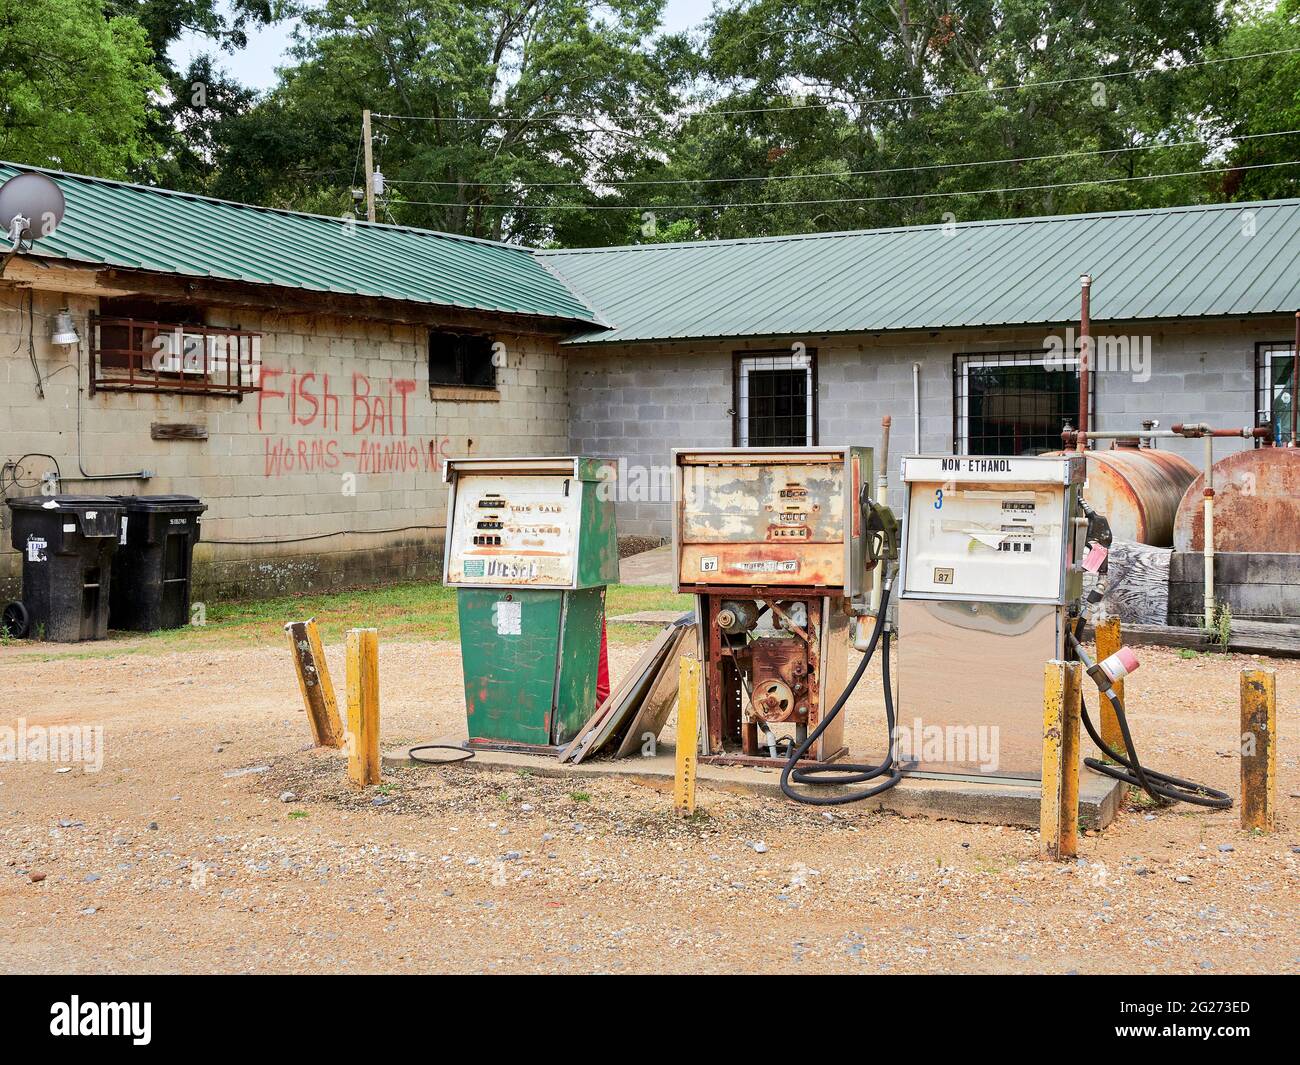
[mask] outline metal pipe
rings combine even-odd
[[[81,357],[83,341],[79,338],[76,346],[78,379],[76,387],[76,433],[78,476],[62,476],[61,480],[88,482],[120,480],[141,480],[146,481],[152,478],[153,471],[146,469],[130,472],[106,474],[92,474],[85,471],[82,444],[82,404]],[[89,321],[86,328],[91,328]]]
[[[886,502],[885,494],[888,488],[888,468],[889,448],[892,419],[890,415],[884,415],[881,421],[881,439],[880,458],[877,471],[878,501]]]
[[[1205,445],[1204,522],[1204,544],[1203,548],[1204,568],[1204,615],[1206,630],[1212,628],[1214,612],[1214,501],[1215,491],[1213,485],[1213,435],[1208,433],[1204,435]]]
[[[1266,438],[1272,436],[1272,429],[1267,426],[1244,427],[1239,429],[1233,428],[1215,429],[1204,423],[1195,423],[1186,425],[1176,422],[1171,428],[1175,433],[1188,438],[1207,436],[1226,438]]]
[[[914,441],[913,454],[921,455],[921,365],[918,361],[912,364],[913,380]]]
[[[1091,275],[1085,274],[1080,276],[1081,294],[1081,306],[1079,340],[1079,375],[1078,450],[1082,451],[1086,450],[1087,444],[1089,393],[1088,371],[1089,367],[1090,331],[1090,299]]]
[[[1192,439],[1206,437],[1233,438],[1253,438],[1266,439],[1272,435],[1271,428],[1264,426],[1257,426],[1232,429],[1216,429],[1202,423],[1179,423],[1166,430],[1155,429],[1092,431],[1081,433],[1075,430],[1067,430],[1062,433],[1062,439],[1066,449],[1076,446],[1080,435],[1088,440],[1139,438],[1144,439]]]
[[[1297,399],[1300,394],[1300,312],[1296,312],[1296,319],[1295,336],[1292,353],[1291,423],[1290,444],[1293,448],[1297,446],[1297,418],[1298,408]]]

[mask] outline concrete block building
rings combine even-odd
[[[50,173],[68,201],[60,228],[0,262],[0,487],[6,497],[49,490],[114,494],[192,493],[209,504],[195,567],[200,596],[248,596],[437,576],[446,503],[440,468],[448,455],[582,453],[608,456],[619,471],[619,533],[654,539],[670,535],[667,460],[672,446],[878,443],[882,416],[893,418],[892,452],[1030,454],[1059,446],[1062,428],[1078,419],[1079,275],[1093,276],[1092,427],[1124,429],[1148,419],[1289,427],[1293,316],[1300,304],[1300,200],[685,244],[544,251],[418,230],[263,209],[73,175]],[[0,554],[0,598],[16,596],[21,563],[5,529]],[[55,344],[55,333],[70,320],[77,342]],[[0,163],[0,181],[27,168]]]

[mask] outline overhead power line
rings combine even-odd
[[[467,185],[486,188],[584,188],[592,186],[615,187],[744,183],[883,175],[1081,158],[1212,144],[1207,139],[1193,139],[1182,141],[1031,156],[875,169],[791,174],[730,177],[651,179],[613,179],[609,180],[520,182],[459,180],[449,181],[385,178],[388,184],[396,186],[437,186],[460,187]],[[1300,128],[1230,137],[1233,142],[1300,134]]]
[[[1300,164],[1299,159],[1285,161],[1154,174],[970,190],[954,190],[907,194],[791,200],[655,205],[571,204],[495,204],[471,202],[404,200],[404,204],[426,206],[486,209],[506,211],[523,210],[597,210],[643,212],[713,210],[738,208],[798,206],[908,201],[951,196],[977,196],[1029,191],[1042,191],[1091,185],[1103,185],[1271,168]]]
[[[724,109],[694,112],[686,117],[720,117],[850,106],[865,108],[928,100],[942,101],[959,97],[1056,87],[1084,82],[1093,82],[1152,73],[1169,73],[1197,68],[1272,57],[1300,52],[1300,47],[1253,52],[1243,55],[1194,60],[1174,65],[1156,65],[1125,70],[1003,85],[870,99],[865,101],[815,101],[763,107]],[[373,117],[381,119],[472,124],[533,123],[545,119],[563,118],[586,119],[591,117],[581,112],[557,110],[541,112],[530,116],[440,116],[397,114],[373,112]]]

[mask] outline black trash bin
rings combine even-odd
[[[192,551],[200,536],[200,516],[208,507],[195,497],[181,495],[115,497],[125,509],[123,531],[114,566],[111,596],[110,626],[115,629],[146,631],[184,627],[190,620]]]
[[[108,496],[59,495],[15,498],[7,501],[12,513],[11,543],[23,556],[23,596],[21,605],[11,604],[5,611],[6,627],[17,634],[59,642],[104,639],[108,630],[109,596],[113,557],[120,535],[123,504]]]

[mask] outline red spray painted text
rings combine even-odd
[[[262,387],[257,396],[257,430],[266,433],[267,422],[287,420],[292,432],[264,435],[265,476],[351,470],[357,473],[391,473],[440,470],[450,450],[450,438],[427,438],[409,433],[409,398],[418,385],[414,379],[396,378],[373,380],[364,374],[352,373],[349,387],[340,394],[329,375],[262,368]],[[298,429],[308,430],[308,435],[298,435]]]

